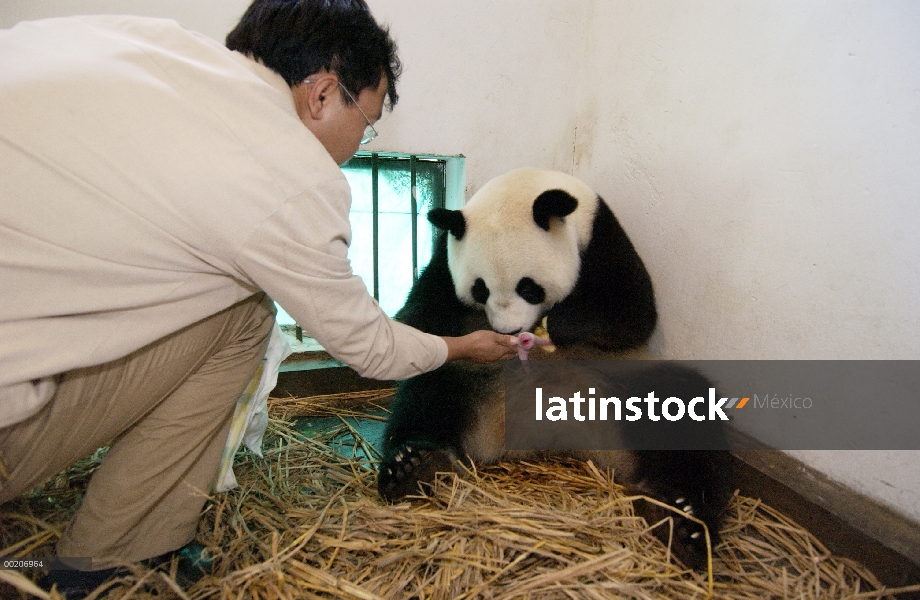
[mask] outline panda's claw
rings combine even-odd
[[[390,460],[385,460],[378,471],[378,492],[386,501],[397,501],[409,496],[418,496],[434,481],[437,472],[459,471],[457,454],[448,448],[420,448],[407,444],[395,452]]]
[[[671,493],[674,491],[655,486],[648,486],[646,481],[641,493],[655,498],[665,504],[675,507],[680,512],[675,512],[653,503],[643,502],[636,505],[637,512],[646,519],[647,523],[663,523],[652,531],[665,545],[670,544],[674,556],[684,565],[697,570],[705,568],[708,560],[708,548],[704,534],[705,530],[704,525],[699,522],[696,515],[697,501],[705,505],[701,498],[691,498],[684,494]],[[717,542],[717,534],[710,530],[713,544]]]

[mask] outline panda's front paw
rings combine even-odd
[[[386,500],[392,502],[400,500],[407,496],[424,494],[439,472],[461,471],[458,455],[452,450],[447,448],[424,448],[417,444],[409,442],[400,447],[390,459],[381,463],[378,475],[378,493]]]

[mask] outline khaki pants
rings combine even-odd
[[[251,379],[264,354],[274,320],[274,304],[261,293],[111,363],[62,374],[56,395],[39,413],[0,432],[0,503],[10,500],[106,444],[112,446],[91,480],[77,515],[58,542],[57,555],[64,557],[93,557],[93,570],[149,558],[180,548],[193,539],[203,504],[213,487],[237,399]]]

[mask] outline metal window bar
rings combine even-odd
[[[409,160],[410,162],[410,193],[411,215],[411,232],[412,266],[413,284],[418,280],[418,238],[417,223],[418,211],[416,182],[417,178],[417,156],[411,155]]]
[[[372,241],[373,249],[373,296],[378,302],[380,298],[379,291],[379,155],[373,152],[371,156],[372,180]]]

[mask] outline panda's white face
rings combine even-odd
[[[466,304],[484,310],[492,329],[504,333],[515,333],[531,329],[552,306],[567,297],[577,282],[580,268],[580,254],[589,240],[597,199],[593,192],[581,182],[562,173],[522,168],[488,182],[462,209],[464,228],[462,236],[448,235],[448,262],[458,298]],[[566,198],[575,207],[564,216],[545,219],[546,230],[535,221],[534,200],[550,190]]]
[[[505,230],[491,234],[471,232],[468,239],[449,241],[449,260],[458,298],[466,304],[484,310],[492,329],[504,333],[515,333],[532,328],[549,308],[566,297],[577,279],[579,260],[578,253],[565,252],[565,244],[555,250],[561,250],[553,264],[547,264],[518,243],[511,241],[509,232]],[[539,246],[530,241],[530,250]]]

